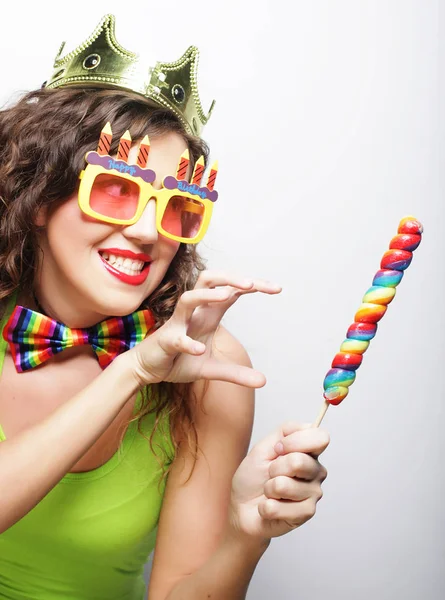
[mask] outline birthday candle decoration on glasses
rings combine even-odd
[[[356,371],[362,363],[362,356],[369,346],[370,342],[376,334],[378,321],[383,317],[389,304],[395,296],[397,286],[401,280],[412,259],[412,253],[420,244],[424,226],[412,216],[403,218],[400,222],[397,235],[391,239],[388,251],[383,255],[380,266],[380,270],[375,274],[372,285],[365,294],[352,324],[347,331],[347,336],[333,360],[331,368],[325,376],[324,384],[324,404],[313,426],[319,426],[330,404],[339,405],[348,394],[350,385],[355,381]]]
[[[146,168],[149,153],[150,149],[150,143],[147,134],[142,140],[139,146],[137,158],[137,165],[142,168]]]
[[[218,161],[215,161],[211,167],[207,181],[206,187],[211,191],[214,189],[216,178],[218,171]]]
[[[111,126],[108,121],[101,131],[99,141],[98,140],[97,153],[100,155],[108,155],[110,150],[112,138],[112,133]]]
[[[204,158],[202,155],[196,162],[191,182],[193,184],[200,185],[204,171],[205,166],[204,162]]]
[[[117,159],[128,163],[129,152],[131,145],[132,141],[131,136],[128,130],[127,130],[120,139],[118,148]]]
[[[179,162],[176,174],[176,178],[178,181],[183,180],[185,179],[187,170],[190,162],[189,154],[189,150],[187,149],[186,149],[181,156]]]
[[[138,156],[136,162],[137,166],[144,170],[147,165],[148,157],[150,150],[150,141],[148,138],[148,134],[142,138],[140,145],[139,143]]]

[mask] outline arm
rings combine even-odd
[[[115,359],[98,377],[41,423],[0,444],[0,479],[2,486],[0,498],[0,534],[28,513],[85,453],[107,428],[126,403],[140,387],[165,380],[182,382],[209,379],[226,380],[253,387],[263,385],[263,375],[241,365],[221,364],[211,358],[208,345],[223,314],[241,294],[256,291],[276,293],[275,286],[260,281],[256,284],[207,273],[200,275],[199,287],[182,295],[178,302],[173,315],[166,323],[133,348]],[[202,341],[196,341],[185,333],[189,325],[193,334]]]
[[[79,393],[65,403],[40,423],[22,432],[15,437],[0,443],[0,478],[1,484],[0,507],[0,534],[26,515],[56,484],[85,453],[107,428],[125,404],[139,388],[133,373],[132,366],[125,354],[119,357],[104,371]]]
[[[203,396],[203,382],[195,383],[195,390],[203,405],[203,410],[197,409],[195,416],[200,451],[196,465],[190,477],[192,458],[186,449],[180,451],[170,472],[161,515],[149,591],[149,600],[199,600],[203,598],[240,600],[244,598],[249,583],[257,563],[268,545],[266,540],[258,541],[234,532],[227,521],[232,477],[247,452],[252,428],[254,409],[254,390],[245,387],[220,381],[210,381]],[[228,332],[220,327],[214,341],[214,352],[219,361],[229,361],[250,367],[250,361],[244,349]]]

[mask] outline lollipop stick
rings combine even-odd
[[[318,428],[321,423],[329,407],[329,403],[326,401],[324,401],[323,405],[313,425],[314,428]]]

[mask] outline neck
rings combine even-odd
[[[83,310],[77,303],[68,300],[60,294],[48,297],[39,290],[33,291],[33,309],[49,317],[58,321],[71,328],[87,328],[97,324],[112,315],[106,314],[100,314],[87,309]]]
[[[35,291],[33,291],[33,300],[36,306],[37,311],[44,315],[48,316],[46,313],[46,312],[41,305],[36,295]]]

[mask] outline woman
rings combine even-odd
[[[326,472],[317,459],[328,443],[327,432],[291,423],[276,430],[247,454],[253,418],[253,390],[265,384],[264,375],[252,369],[244,348],[219,322],[226,311],[241,295],[255,293],[275,294],[281,290],[274,284],[203,270],[194,242],[210,203],[189,191],[173,197],[173,205],[159,190],[168,177],[173,181],[187,149],[191,160],[182,164],[188,183],[196,176],[199,156],[207,157],[207,147],[170,107],[156,107],[140,94],[122,90],[63,85],[30,93],[0,115],[0,294],[3,338],[0,347],[0,482],[0,597],[9,598],[144,599],[143,565],[154,546],[156,527],[159,520],[149,599],[244,599],[250,577],[271,539],[297,527],[313,516]],[[134,186],[151,192],[138,195],[138,217],[130,220],[122,207],[128,206]],[[41,332],[46,340],[51,329],[62,341],[29,348]],[[144,136],[149,135],[150,151],[142,158]],[[127,173],[138,163],[140,178]],[[103,342],[103,330],[118,338]],[[186,233],[189,221],[201,223]],[[66,339],[78,340],[66,348]],[[95,167],[101,175],[90,176]]]

